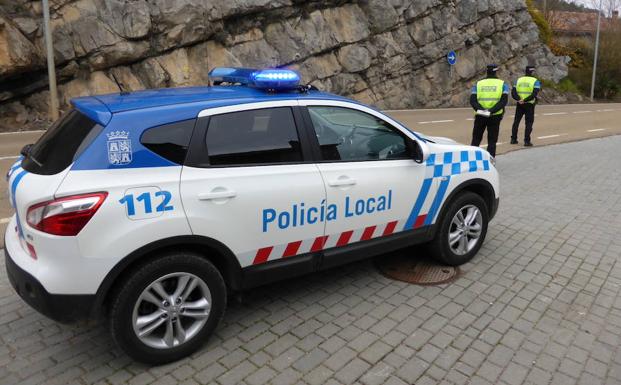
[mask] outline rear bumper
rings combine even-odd
[[[39,281],[30,274],[18,266],[12,259],[5,245],[5,260],[6,268],[9,280],[12,286],[19,296],[34,309],[46,316],[56,321],[66,323],[89,317],[95,299],[95,295],[67,295],[51,294],[43,287]]]

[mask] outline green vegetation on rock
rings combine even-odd
[[[553,32],[548,22],[543,15],[539,9],[537,9],[533,1],[534,0],[526,0],[527,7],[530,14],[533,20],[539,29],[539,34],[542,42],[548,45],[552,42]]]

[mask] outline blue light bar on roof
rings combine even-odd
[[[228,67],[219,67],[213,69],[209,74],[209,78],[215,81],[231,83],[238,83],[244,85],[252,86],[256,88],[271,90],[289,90],[294,89],[300,84],[300,75],[296,72],[292,70],[282,69],[264,69],[260,70],[256,69]]]
[[[265,69],[253,73],[251,77],[255,87],[265,89],[283,90],[284,89],[294,89],[299,85],[300,77],[298,73],[292,70],[276,69]]]

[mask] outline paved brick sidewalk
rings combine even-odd
[[[9,287],[3,267],[0,275],[0,384],[36,383],[167,384],[181,383],[260,384],[264,383],[361,384],[467,384],[579,384],[621,383],[621,301],[618,297],[621,279],[621,181],[621,136],[509,153],[497,160],[502,178],[501,209],[492,224],[485,245],[473,263],[463,266],[464,275],[453,283],[437,287],[422,287],[391,281],[380,275],[369,261],[255,290],[240,304],[232,303],[217,334],[201,351],[190,358],[168,366],[149,368],[134,363],[113,347],[105,327],[93,325],[59,325],[40,316],[19,300]]]

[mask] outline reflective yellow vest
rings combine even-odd
[[[499,102],[503,95],[504,81],[500,79],[485,79],[478,81],[476,85],[477,95],[477,99],[480,105],[485,109],[490,109]],[[499,115],[504,113],[504,108],[492,114],[495,115]]]
[[[527,76],[523,76],[525,77],[520,77],[517,81],[516,85],[516,89],[517,93],[521,100],[525,99],[533,93],[537,79],[533,77]],[[533,104],[537,101],[534,99],[528,102],[529,103]]]

